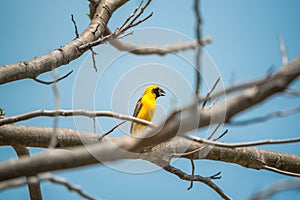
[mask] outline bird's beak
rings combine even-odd
[[[159,90],[159,96],[165,96],[165,94],[166,94],[164,90],[160,89]]]

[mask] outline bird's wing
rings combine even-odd
[[[142,105],[141,97],[137,102],[135,106],[134,113],[133,112],[133,117],[137,117],[137,116],[141,109]]]
[[[141,109],[142,105],[141,97],[137,102],[135,106],[134,113],[133,112],[133,117],[137,117],[137,116]],[[131,133],[133,128],[134,122],[132,122],[130,131]]]

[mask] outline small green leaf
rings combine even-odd
[[[5,109],[0,108],[0,116],[5,116],[6,114],[4,110]]]

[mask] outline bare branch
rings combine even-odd
[[[70,72],[69,72],[65,75],[59,78],[52,81],[44,81],[37,78],[33,78],[33,80],[39,83],[47,85],[53,84],[59,82],[59,81],[64,79],[68,77],[73,71],[72,69]]]
[[[139,123],[143,125],[146,125],[152,128],[153,128],[157,127],[149,121],[130,116],[117,113],[110,111],[97,111],[77,110],[37,110],[35,111],[34,111],[15,116],[10,117],[6,117],[2,119],[0,119],[0,126],[26,120],[33,118],[44,116],[45,117],[51,117],[62,116],[66,117],[71,116],[83,116],[92,118],[99,117],[110,117],[134,122]]]
[[[205,144],[217,146],[222,147],[236,148],[243,147],[257,146],[261,145],[280,144],[293,143],[300,142],[300,138],[292,138],[286,139],[272,140],[270,139],[266,140],[262,140],[250,142],[234,143],[226,143],[214,141],[204,139],[197,137],[183,136],[186,138],[195,141]]]
[[[288,64],[288,59],[286,51],[286,48],[283,40],[281,36],[279,34],[278,36],[278,40],[280,47],[281,54],[282,60],[282,64],[284,65]]]
[[[64,178],[56,176],[54,176],[50,173],[43,173],[45,174],[40,174],[38,177],[38,181],[40,182],[45,181],[49,181],[53,183],[61,185],[67,188],[67,189],[76,193],[80,196],[86,199],[91,200],[95,200],[98,198],[95,198],[83,192],[80,186],[73,185],[70,183]],[[26,184],[30,184],[34,183],[35,180],[31,179],[33,178],[31,177],[26,180],[22,178],[14,179],[6,181],[0,183],[0,190],[8,189],[9,188],[21,186]]]
[[[287,95],[290,95],[299,97],[300,95],[300,91],[293,89],[288,89],[283,92],[283,93]]]
[[[102,141],[104,137],[110,134],[111,133],[117,128],[126,122],[127,121],[122,121],[122,122],[118,124],[111,129],[107,132],[102,135],[99,140],[100,141]]]
[[[94,48],[90,48],[91,54],[92,55],[93,67],[95,71],[96,73],[97,71],[96,61],[95,56],[98,54],[92,49]]]
[[[89,0],[90,4],[89,2],[90,13],[88,15],[90,19],[93,19],[94,15],[96,12],[98,6],[101,0]]]
[[[138,45],[128,42],[122,41],[118,39],[114,39],[116,40],[110,40],[109,43],[116,48],[121,51],[126,51],[133,54],[140,55],[147,55],[156,54],[162,56],[171,53],[188,50],[193,49],[195,49],[198,45],[199,44],[195,41],[188,42],[175,44],[160,46],[152,46]],[[204,44],[203,45],[207,44],[211,42],[211,37],[207,36],[200,42]],[[107,27],[104,34],[106,35],[110,35],[112,33],[111,32],[108,27]]]
[[[42,200],[42,195],[40,186],[40,182],[37,176],[28,176],[27,175],[26,180],[28,184],[28,188],[30,197],[30,200]],[[19,158],[19,159],[24,156],[30,156],[29,150],[27,147],[23,146],[15,146],[13,147],[17,154]],[[1,187],[0,185],[0,189],[1,191]],[[20,179],[23,180],[25,179]]]
[[[222,134],[217,137],[218,138],[213,139],[213,141],[217,141],[227,134],[228,132],[227,128]]]
[[[93,128],[95,134],[96,132],[96,121],[95,117],[92,118],[93,122]]]
[[[168,165],[163,167],[164,170],[169,172],[177,176],[181,179],[183,180],[192,181],[201,182],[205,184],[211,188],[217,193],[224,199],[230,200],[231,198],[226,194],[216,185],[210,180],[215,179],[220,179],[221,177],[219,176],[220,172],[212,176],[208,177],[204,177],[197,175],[189,175],[178,169],[170,165]]]
[[[77,25],[75,20],[73,14],[71,14],[71,19],[74,25],[76,38],[79,38],[79,35]]]
[[[211,95],[210,94],[211,98],[215,98],[220,97],[224,95],[228,95],[233,93],[236,92],[247,89],[251,87],[253,87],[264,83],[267,79],[265,76],[264,78],[262,78],[250,81],[238,83],[239,84],[235,84],[228,87],[223,90],[216,91],[212,94]],[[205,99],[205,97],[201,97],[200,95],[199,100],[199,102],[203,102]],[[269,77],[269,75],[266,76]]]
[[[136,26],[145,21],[151,17],[153,13],[152,13],[145,18],[137,22],[136,21],[141,15],[147,7],[150,4],[151,0],[148,0],[146,4],[141,8],[139,12],[136,11],[139,9],[140,5],[136,8],[132,14],[112,33],[103,37],[93,41],[80,46],[79,49],[84,51],[98,45],[103,44],[108,41],[116,39],[120,36],[124,34],[125,34],[126,31]]]
[[[251,124],[256,123],[261,123],[277,117],[285,117],[290,115],[295,114],[300,112],[300,107],[297,107],[289,109],[286,110],[273,112],[268,114],[264,116],[256,117],[251,119],[240,121],[235,121],[228,123],[231,125],[242,126]]]
[[[190,162],[192,167],[192,171],[191,176],[194,176],[195,174],[195,167],[194,160],[190,159]],[[190,186],[186,189],[188,190],[192,189],[193,185],[193,182],[195,181],[191,180],[190,182]]]
[[[101,134],[87,133],[76,131],[69,129],[62,129],[58,128],[58,147],[68,147],[85,144],[84,147],[78,147],[68,151],[61,152],[52,151],[44,152],[40,155],[36,155],[19,163],[18,161],[10,161],[10,164],[6,163],[0,164],[0,178],[13,175],[17,173],[24,175],[30,175],[51,170],[64,169],[88,165],[99,162],[91,153],[94,155],[101,155],[101,163],[107,160],[122,159],[129,158],[134,159],[138,158],[152,161],[151,158],[162,158],[162,152],[165,152],[165,156],[178,157],[174,152],[178,153],[179,157],[183,157],[189,159],[206,159],[239,164],[244,167],[258,170],[263,169],[265,165],[284,171],[300,174],[300,156],[290,154],[274,152],[248,147],[238,148],[214,146],[210,146],[210,150],[207,155],[197,153],[186,155],[181,155],[185,152],[189,152],[202,147],[207,144],[197,142],[181,137],[177,137],[148,149],[148,153],[124,155],[124,151],[119,155],[120,149],[115,149],[116,145],[120,145],[123,149],[133,142],[140,139],[136,138],[117,138],[106,136],[102,143],[98,144]],[[13,125],[0,126],[0,145],[24,145],[36,147],[47,147],[53,130],[52,128],[29,127]],[[148,145],[140,145],[145,147],[149,145],[150,138],[146,138],[143,143]],[[114,148],[105,142],[113,143]],[[47,156],[47,163],[43,160]],[[96,143],[99,146],[92,146]],[[113,155],[109,152],[115,152]]]
[[[29,176],[34,174],[51,170],[65,169],[73,167],[77,167],[89,165],[100,162],[92,155],[101,155],[101,162],[114,161],[120,159],[132,158],[137,155],[128,154],[128,152],[140,152],[147,148],[155,146],[174,137],[207,125],[211,124],[212,116],[219,116],[223,113],[227,113],[225,120],[228,122],[235,115],[265,100],[274,94],[284,91],[300,74],[300,57],[299,57],[266,79],[261,85],[249,88],[242,93],[227,100],[225,106],[221,104],[214,106],[213,110],[198,109],[197,104],[193,104],[176,112],[169,116],[164,125],[161,125],[160,129],[151,130],[141,133],[141,138],[126,137],[122,138],[114,138],[114,145],[105,140],[99,144],[91,144],[83,148],[78,147],[64,153],[53,151],[49,151],[37,154],[31,158],[24,158],[20,160],[12,160],[8,163],[4,163],[0,164],[0,179],[4,180],[21,176]],[[286,171],[292,171],[298,173],[299,167],[295,162],[297,156],[293,155],[289,155],[284,165],[279,165],[278,160],[283,159],[277,157],[275,162],[266,164],[266,160],[261,160],[261,154],[262,150],[253,149],[249,148],[250,155],[245,155],[244,148],[238,148],[226,147],[231,149],[232,153],[222,158],[226,163],[229,160],[234,159],[237,152],[244,155],[232,162],[251,168],[262,169],[266,165]],[[226,146],[227,144],[209,141],[205,141],[205,144],[213,143],[214,147],[219,150],[217,145]],[[212,155],[211,150],[205,158],[217,157]],[[217,118],[213,123],[220,123],[221,118]],[[46,155],[48,162],[41,162],[41,158],[43,161]],[[185,157],[190,158],[197,155],[197,153]],[[285,154],[276,153],[276,154],[286,158]],[[201,116],[199,122],[195,116]],[[191,145],[186,149],[191,151]],[[190,125],[196,122],[197,126]],[[258,160],[253,160],[256,156]],[[109,152],[115,152],[113,155]],[[199,148],[201,144],[194,150]],[[249,144],[242,144],[248,146]],[[270,143],[270,141],[264,143]]]
[[[135,12],[133,16],[132,16],[133,18],[129,24],[125,26],[124,25],[122,29],[126,30],[125,31],[141,23],[146,20],[150,17],[152,16],[153,12],[145,18],[137,22],[136,21],[143,13],[146,8],[148,7],[152,0],[148,0],[144,6],[140,9],[140,13],[139,11],[135,17],[134,15],[136,14],[136,10]],[[140,8],[141,4],[140,4],[137,9],[138,10]]]
[[[12,179],[5,181],[0,182],[0,191],[3,190],[10,188],[21,186],[22,186],[28,183],[28,181],[29,181],[31,180],[26,180],[23,178],[14,178],[16,179]]]
[[[134,13],[131,13],[123,23],[122,25],[117,28],[118,29],[120,30],[124,28],[127,23],[134,17],[137,12],[141,7],[143,3],[143,2],[142,0],[138,6],[137,6],[133,12]]]
[[[216,81],[213,86],[207,94],[204,100],[202,106],[202,110],[204,108],[206,104],[212,93],[216,87],[220,80],[220,76]]]
[[[208,140],[210,140],[214,135],[220,127],[222,124],[221,123],[216,126],[216,127],[212,132],[207,139]]]
[[[83,45],[91,42],[103,35],[104,31],[109,20],[114,11],[129,0],[116,0],[112,1],[108,0],[103,0],[93,6],[97,5],[97,8],[91,12],[92,16],[92,19],[90,23],[83,33],[76,39],[65,45],[63,45],[59,48],[54,50],[47,54],[40,56],[36,57],[30,61],[20,62],[12,64],[6,65],[0,67],[0,84],[2,84],[22,79],[29,78],[34,78],[41,74],[52,70],[63,65],[65,65],[81,56],[87,49],[85,50],[78,48]],[[94,16],[102,16],[100,17],[96,17]]]
[[[73,185],[70,183],[69,183],[67,179],[61,177],[50,175],[52,174],[46,173],[48,174],[44,175],[49,177],[45,177],[45,180],[48,180],[53,183],[65,186],[69,191],[72,191],[76,193],[80,196],[86,199],[91,200],[97,200],[97,198],[93,197],[90,195],[83,192],[80,186]]]
[[[281,174],[288,176],[291,176],[300,178],[300,173],[294,173],[290,172],[277,169],[273,167],[267,166],[267,165],[262,167],[264,168],[264,169],[275,172]]]
[[[214,112],[219,112],[219,114],[226,112],[226,117],[225,122],[229,122],[232,117],[239,113],[264,101],[273,95],[281,92],[285,90],[293,81],[297,79],[300,74],[300,56],[293,61],[287,65],[283,66],[278,72],[276,72],[271,76],[266,76],[262,81],[247,89],[237,95],[230,98],[227,98],[226,102],[214,106]]]
[[[299,190],[300,188],[300,181],[299,179],[296,179],[292,180],[286,180],[280,181],[276,183],[273,184],[267,188],[253,195],[250,199],[251,200],[263,200],[273,196],[274,195],[280,192],[282,192],[286,190],[297,189]]]
[[[199,0],[194,0],[194,10],[196,17],[196,39],[199,44],[197,47],[196,52],[195,60],[196,70],[196,78],[195,93],[197,97],[200,91],[201,77],[200,70],[201,72],[200,59],[202,50],[201,37],[201,25],[202,21],[199,9]]]
[[[300,138],[295,138],[279,140],[263,140],[250,142],[238,143],[229,143],[217,142],[215,141],[219,139],[227,133],[227,129],[223,134],[214,140],[213,141],[200,138],[196,137],[184,136],[186,138],[204,144],[204,146],[202,146],[197,149],[193,149],[192,151],[181,153],[174,153],[171,155],[179,157],[191,155],[201,151],[202,150],[210,145],[222,147],[235,148],[246,147],[263,145],[272,144],[280,144],[291,143],[300,142]]]
[[[53,121],[53,133],[51,137],[50,143],[49,144],[49,148],[55,148],[55,147],[57,144],[57,137],[58,119],[58,115],[55,115]],[[54,82],[53,86],[52,84],[53,95],[54,93],[55,110],[59,110],[60,106],[60,96],[57,84],[57,82]],[[54,70],[53,68],[52,73],[54,80],[57,80],[57,74],[55,68]]]

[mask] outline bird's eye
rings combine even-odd
[[[157,94],[159,90],[158,86],[157,88],[152,89],[152,93]]]

